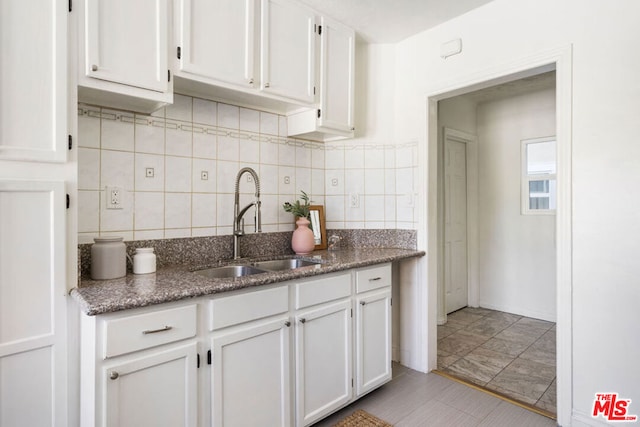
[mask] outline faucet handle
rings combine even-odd
[[[328,242],[328,250],[337,250],[338,248],[339,243],[341,239],[340,237],[336,235],[333,235],[329,237]]]

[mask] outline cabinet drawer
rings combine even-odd
[[[105,321],[105,327],[104,358],[112,357],[192,337],[196,336],[197,305],[190,305],[184,307],[162,310]]]
[[[213,331],[218,329],[287,312],[289,303],[288,294],[288,286],[280,286],[280,287],[264,290],[252,291],[245,293],[211,300],[210,305],[210,319],[209,330]]]
[[[382,265],[356,270],[356,292],[359,293],[381,288],[391,286],[391,264],[386,264]]]
[[[299,283],[295,285],[295,308],[298,309],[351,296],[351,273],[345,273],[340,275],[318,279]]]

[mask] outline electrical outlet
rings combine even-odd
[[[247,174],[247,183],[252,183],[253,181],[252,176],[249,174]]]
[[[106,187],[106,209],[123,209],[123,198],[124,196],[122,188],[116,187]]]
[[[284,184],[288,185],[289,183],[290,185],[290,177],[288,176],[284,176]]]
[[[147,167],[145,170],[145,176],[148,178],[153,178],[155,174],[154,172],[154,168],[150,167]]]
[[[332,186],[338,186],[338,180],[337,178],[333,178],[331,182]]]
[[[359,194],[357,193],[350,193],[349,198],[349,204],[350,208],[359,208],[360,206],[360,201]]]
[[[208,180],[208,171],[201,171],[201,180]]]

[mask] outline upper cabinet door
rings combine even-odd
[[[287,0],[262,0],[261,21],[261,89],[266,92],[306,103],[314,103],[314,36],[315,16],[313,12],[305,7]]]
[[[168,91],[168,0],[86,0],[85,48],[85,74],[90,77],[160,92]]]
[[[221,82],[239,85],[249,88],[253,85],[254,54],[255,0],[178,0],[176,12],[178,20],[179,69],[183,71]]]
[[[65,162],[67,158],[67,23],[68,7],[64,1],[1,1],[0,8],[0,44],[2,51],[0,78],[0,160],[21,160],[55,162]]]
[[[342,131],[354,131],[353,115],[354,105],[354,68],[355,34],[353,30],[323,16],[321,23],[320,86],[320,103],[321,113],[319,117],[319,126]]]

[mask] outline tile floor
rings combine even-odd
[[[556,413],[556,328],[554,323],[487,309],[468,307],[447,315],[447,324],[438,327],[438,369],[445,372],[554,414]]]
[[[433,373],[425,374],[394,364],[393,380],[350,405],[314,425],[314,427],[330,427],[358,409],[362,409],[398,427],[514,427],[552,427],[557,425],[555,421],[480,391]]]

